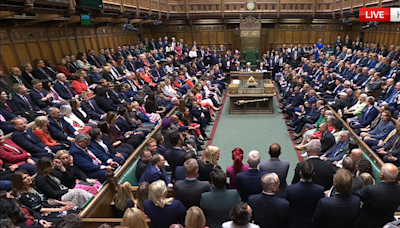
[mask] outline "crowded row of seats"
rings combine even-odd
[[[205,141],[209,139],[206,127],[212,123],[221,103],[221,95],[226,85],[226,69],[220,70],[221,63],[215,61],[211,53],[193,45],[195,51],[202,57],[188,57],[187,50],[172,38],[162,42],[173,47],[167,52],[154,50],[149,46],[138,45],[138,49],[129,49],[136,46],[125,45],[117,47],[115,54],[112,48],[100,49],[96,57],[91,49],[86,53],[78,53],[76,60],[74,55],[64,55],[57,69],[53,68],[50,62],[37,59],[33,60],[33,66],[29,63],[24,63],[19,67],[11,67],[9,77],[0,72],[1,101],[0,112],[0,135],[1,189],[10,192],[22,211],[27,214],[26,221],[11,221],[17,225],[26,226],[36,225],[48,227],[50,223],[56,224],[66,214],[79,212],[85,205],[99,190],[109,174],[114,172],[123,165],[157,125],[163,126],[160,134],[153,134],[159,148],[154,153],[164,154],[167,149],[172,147],[170,135],[176,131],[184,133],[189,149],[198,155]],[[166,115],[172,110],[176,110],[183,98],[189,104],[174,116]],[[4,215],[15,212],[5,211]],[[9,198],[9,193],[2,196]]]

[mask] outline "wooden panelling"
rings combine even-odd
[[[225,39],[225,35],[224,32],[217,32],[217,39],[218,37],[217,42],[218,44],[222,44],[226,43]]]
[[[203,44],[207,44],[211,43],[209,41],[209,32],[202,32],[201,35],[201,41],[202,39],[201,43]]]
[[[294,31],[293,34],[293,39],[292,43],[295,45],[296,45],[301,42],[301,32],[299,31]]]
[[[45,30],[47,28],[18,28],[7,31],[1,29],[1,46],[0,50],[1,66],[6,73],[8,73],[9,68],[13,66],[20,66],[21,63],[26,62],[32,63],[34,59],[50,60],[56,67],[64,54],[72,54],[76,55],[79,51],[85,52],[89,49],[95,49],[96,56],[100,47],[115,47],[115,44],[120,45],[128,43],[132,44],[137,43],[137,36],[130,32],[124,31],[120,28],[112,29],[107,27],[105,31],[101,28],[98,29],[102,31],[96,34],[96,29],[83,30],[79,29],[61,29],[57,28]],[[117,37],[115,43],[113,37]]]
[[[210,36],[209,44],[217,44],[217,34],[214,32],[209,32],[209,38]]]
[[[191,44],[193,43],[192,34],[191,32],[187,32],[186,34],[185,32],[184,39],[184,43]]]
[[[14,51],[12,50],[11,45],[2,45],[1,48],[1,54],[2,58],[1,58],[3,62],[5,69],[4,67],[3,71],[7,72],[11,66],[18,66],[16,59],[14,55]],[[8,57],[3,57],[3,56],[7,56]]]
[[[293,32],[291,31],[286,31],[285,34],[285,43],[292,43],[293,41]]]
[[[305,44],[303,43],[308,43],[309,39],[309,32],[307,31],[302,31],[301,34],[301,43]]]

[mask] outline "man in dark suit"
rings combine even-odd
[[[56,77],[57,77],[57,80],[54,85],[54,88],[59,95],[61,97],[66,100],[70,100],[75,97],[77,96],[66,80],[67,79],[65,75],[62,73],[58,73]]]
[[[314,227],[330,227],[353,228],[358,216],[360,212],[360,199],[357,197],[349,194],[351,188],[352,178],[351,174],[348,170],[344,169],[339,169],[336,173],[334,180],[334,186],[337,193],[331,196],[332,197],[321,198],[318,204],[315,212],[313,218],[313,223]],[[368,226],[371,227],[381,227],[379,226]],[[362,227],[368,227],[367,225]],[[384,222],[382,226],[385,224]]]
[[[177,131],[170,133],[170,140],[172,147],[166,151],[166,158],[170,166],[170,168],[172,172],[172,178],[176,177],[175,176],[175,170],[177,166],[183,166],[185,160],[184,159],[185,152],[181,149],[184,143],[184,138],[182,134],[178,131]]]
[[[193,158],[189,158],[191,159],[186,160],[183,167],[186,177],[184,180],[177,180],[175,183],[174,188],[176,195],[176,199],[181,201],[184,206],[188,209],[193,206],[200,206],[200,202],[201,194],[205,192],[208,192],[212,190],[210,183],[207,181],[201,181],[196,178],[198,173],[198,162]]]
[[[200,206],[204,213],[206,218],[206,225],[212,228],[217,228],[221,227],[221,224],[225,222],[230,220],[229,216],[229,212],[233,206],[241,200],[236,189],[226,189],[226,181],[227,177],[225,173],[220,169],[216,169],[210,173],[211,181],[213,188],[210,192],[206,192],[201,195]]]
[[[72,144],[69,152],[73,156],[74,160],[74,164],[86,174],[90,178],[98,179],[100,182],[104,182],[106,178],[105,176],[106,170],[114,170],[114,167],[118,167],[118,163],[117,163],[104,154],[94,151],[89,150],[88,146],[90,142],[90,136],[83,133],[79,133],[76,137],[76,141]]]
[[[249,163],[249,170],[245,172],[238,173],[236,177],[237,187],[237,188],[240,193],[241,199],[244,203],[245,202],[247,201],[249,196],[254,194],[258,194],[262,192],[262,190],[263,190],[261,186],[260,181],[262,177],[267,172],[259,171],[257,168],[260,163],[260,154],[258,151],[252,150],[254,151],[250,151],[247,160],[248,165]]]
[[[27,96],[26,93],[27,93],[27,89],[24,84],[17,83],[19,84],[14,84],[13,87],[16,93],[12,98],[12,102],[14,103],[18,110],[27,113],[29,113],[30,116],[34,118],[39,115],[45,115],[46,113],[45,111],[41,110],[40,109],[33,101],[28,94]]]
[[[349,107],[351,103],[349,97],[348,99],[348,94],[345,92],[340,92],[339,95],[339,99],[333,102],[329,102],[329,104],[336,112],[340,109],[344,109],[345,107]]]
[[[44,110],[52,106],[51,99],[52,99],[51,94],[46,92],[43,88],[42,82],[38,79],[33,79],[32,82],[33,88],[30,92],[30,96],[34,104],[36,104],[40,109]]]
[[[286,201],[288,199],[291,210],[291,228],[307,228],[312,227],[312,218],[316,207],[320,199],[324,197],[324,191],[323,187],[317,184],[313,183],[312,178],[314,174],[314,166],[310,161],[306,160],[300,167],[300,171],[299,174],[301,178],[300,182],[288,186],[285,195]]]
[[[321,153],[324,153],[330,148],[334,145],[335,145],[335,139],[333,135],[329,130],[328,132],[328,125],[325,123],[321,123],[319,127],[319,130],[322,134],[322,136],[320,140],[321,144]]]
[[[163,156],[158,154],[153,156],[148,167],[146,169],[141,176],[139,180],[139,184],[143,182],[147,182],[150,184],[155,181],[159,180],[163,180],[167,186],[171,181],[167,174],[165,170],[165,160]]]
[[[25,85],[27,88],[31,89],[32,87],[30,83],[23,77],[22,76],[22,71],[17,67],[12,67],[11,66],[10,71],[11,74],[9,78],[11,82],[11,85],[16,83],[20,83]]]
[[[53,158],[53,151],[48,147],[41,142],[33,133],[31,129],[27,129],[26,125],[26,120],[20,117],[16,117],[12,119],[11,123],[14,128],[14,130],[12,136],[12,141],[13,141],[19,146],[28,152],[32,155],[32,157],[40,159],[41,157],[46,156]]]
[[[318,119],[320,116],[321,110],[324,106],[324,101],[320,100],[319,99],[316,103],[316,105],[317,109],[309,116],[307,116],[298,120],[294,122],[289,125],[292,128],[288,130],[292,130],[296,132],[296,134],[299,134],[302,130],[305,124],[308,123],[314,124]]]
[[[290,221],[290,210],[289,203],[286,199],[276,196],[276,194],[279,190],[279,183],[280,183],[278,175],[275,173],[268,173],[263,176],[261,180],[262,192],[258,194],[249,196],[248,205],[253,209],[252,218],[254,219],[254,223],[260,226],[260,228],[285,228],[289,227]]]
[[[81,106],[84,111],[90,116],[90,119],[99,120],[104,120],[106,116],[106,113],[98,107],[98,106],[94,99],[90,99],[90,98],[87,92],[82,92],[81,96],[82,98]]]
[[[368,126],[378,115],[379,114],[378,110],[374,107],[375,99],[375,98],[371,96],[367,98],[367,107],[364,109],[362,118],[359,120],[355,120],[353,121],[349,119],[350,125],[354,129],[364,128]]]
[[[332,186],[333,182],[333,167],[331,162],[324,161],[320,160],[319,156],[321,149],[321,142],[315,139],[310,141],[308,147],[307,146],[308,159],[314,166],[314,170],[315,174],[312,179],[313,179],[314,183],[321,185],[325,190],[329,190]],[[296,183],[300,181],[300,167],[304,164],[304,160],[303,162],[298,163],[295,169],[295,173],[292,182],[292,184]]]
[[[49,124],[48,129],[53,139],[60,141],[67,141],[74,142],[75,140],[74,138],[77,133],[73,127],[68,123],[62,117],[59,109],[55,107],[50,107],[52,108],[49,108],[47,112],[48,112],[49,118],[48,116]]]
[[[270,156],[271,157],[269,161],[265,161],[261,162],[260,167],[260,171],[264,171],[268,173],[270,173],[275,172],[279,177],[280,183],[279,187],[279,191],[276,194],[279,196],[283,196],[286,190],[287,184],[286,179],[290,164],[289,162],[284,160],[280,160],[279,157],[281,153],[281,148],[279,144],[275,143],[270,146],[270,147],[268,152]]]
[[[46,73],[45,69],[45,65],[44,61],[39,59],[35,59],[33,63],[34,63],[34,68],[32,73],[35,78],[42,80],[48,80],[52,82],[55,80],[47,73]]]
[[[355,227],[360,228],[370,228],[381,227],[387,223],[394,220],[394,213],[400,204],[400,186],[397,182],[396,179],[399,172],[397,167],[394,165],[389,163],[385,163],[381,168],[380,176],[381,182],[375,185],[369,185],[362,189],[356,192],[355,195],[359,197],[363,204],[360,215],[356,223]]]
[[[149,165],[151,161],[152,157],[152,153],[148,150],[142,150],[140,153],[140,158],[137,164],[136,170],[135,174],[137,181],[140,180],[140,179],[142,175]]]
[[[333,162],[341,160],[346,153],[347,153],[349,141],[350,141],[350,132],[348,131],[342,131],[342,132],[340,135],[340,141],[328,149],[320,158],[322,160],[326,161]]]

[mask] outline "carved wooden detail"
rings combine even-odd
[[[242,15],[240,15],[240,29],[241,31],[248,30],[260,30],[262,26],[261,25],[261,16],[260,14],[258,19],[250,15],[243,19]]]

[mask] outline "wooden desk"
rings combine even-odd
[[[228,93],[227,96],[230,97],[230,114],[273,114],[273,97],[277,95],[275,94],[232,94]],[[241,105],[236,105],[235,102],[239,100],[248,100],[261,99],[263,98],[268,98],[268,100],[266,101],[262,101],[249,103]]]

